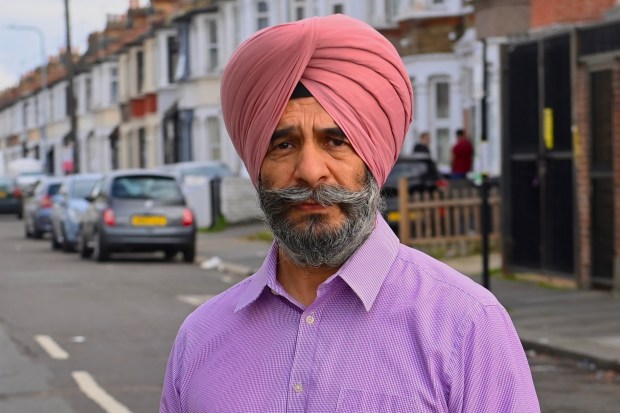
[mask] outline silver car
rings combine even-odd
[[[67,177],[59,190],[58,194],[54,196],[51,217],[51,246],[53,250],[61,249],[66,252],[74,251],[77,244],[77,237],[79,225],[81,217],[88,207],[90,203],[85,199],[92,191],[96,183],[103,178],[101,174],[83,174],[81,175],[74,175]]]
[[[143,170],[117,171],[107,175],[96,184],[89,198],[90,204],[81,220],[78,238],[78,249],[82,258],[89,258],[92,254],[97,261],[108,261],[112,252],[151,251],[164,251],[166,259],[173,259],[178,252],[182,253],[185,262],[193,262],[195,257],[196,226],[193,213],[187,206],[179,185],[173,176],[168,174]]]

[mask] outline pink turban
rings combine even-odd
[[[332,15],[327,17],[312,18],[267,28],[256,33],[240,45],[231,58],[224,71],[221,84],[221,98],[225,125],[236,149],[246,166],[253,182],[257,186],[261,165],[268,149],[271,138],[294,88],[300,80],[346,134],[356,152],[368,166],[379,185],[383,184],[398,156],[412,117],[413,103],[411,83],[400,56],[388,40],[366,23],[344,15]]]

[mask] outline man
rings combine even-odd
[[[471,171],[473,163],[473,156],[474,152],[473,145],[467,137],[462,129],[458,129],[456,132],[457,141],[452,148],[452,177],[456,179],[463,179],[466,177],[467,173]]]
[[[525,354],[506,311],[489,292],[447,266],[400,243],[379,213],[382,201],[378,191],[397,158],[411,120],[412,94],[408,75],[397,52],[387,40],[366,24],[340,14],[272,27],[256,33],[237,49],[224,71],[221,87],[223,117],[233,142],[259,192],[260,203],[276,239],[259,272],[199,307],[182,325],[170,355],[161,402],[161,413],[252,412],[540,412]]]
[[[425,153],[430,155],[430,151],[429,147],[430,141],[430,134],[427,132],[422,132],[419,138],[419,142],[414,145],[413,153]]]

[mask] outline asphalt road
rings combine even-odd
[[[144,413],[157,411],[165,367],[170,347],[179,326],[196,304],[228,287],[230,278],[177,261],[169,263],[156,256],[147,255],[119,256],[109,263],[101,264],[80,260],[77,255],[51,251],[49,239],[37,241],[23,239],[22,223],[9,216],[0,216],[0,413]],[[620,376],[574,361],[530,353],[530,361],[543,413],[620,413]]]
[[[179,259],[175,262],[165,262],[162,258],[146,255],[126,257],[103,264],[81,260],[78,255],[51,251],[49,239],[37,241],[24,239],[22,224],[11,216],[0,216],[0,413],[63,413],[74,412],[93,413],[107,411],[86,395],[85,390],[100,400],[102,394],[111,396],[113,403],[107,405],[110,413],[143,412],[157,412],[164,371],[170,348],[180,324],[195,307],[191,302],[219,292],[228,287],[219,273],[202,270],[197,265],[185,264]],[[69,357],[63,358],[63,350]]]

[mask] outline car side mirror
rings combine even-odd
[[[93,202],[95,198],[91,195],[88,195],[83,198],[90,203],[92,203]]]

